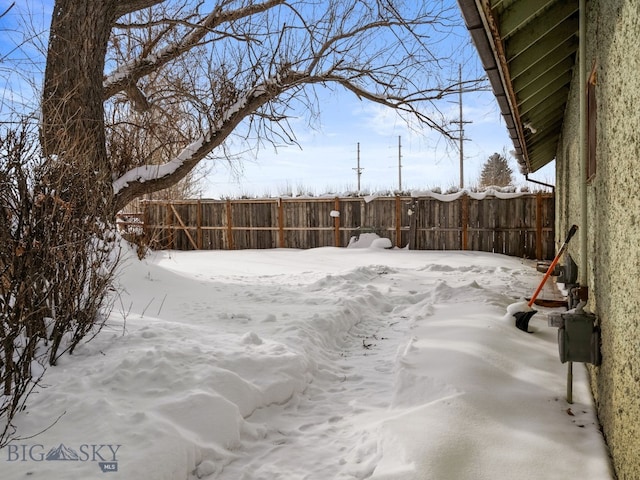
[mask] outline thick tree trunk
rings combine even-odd
[[[56,0],[52,18],[43,91],[41,137],[44,152],[54,162],[55,181],[61,181],[63,177],[74,177],[72,183],[78,188],[83,186],[96,195],[105,196],[108,204],[112,194],[110,186],[111,176],[105,141],[104,114],[102,87],[107,44],[116,13],[116,0],[93,0],[89,2],[79,2],[75,0]]]

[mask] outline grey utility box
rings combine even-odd
[[[562,363],[569,362],[575,362],[590,363],[596,365],[600,365],[601,361],[600,346],[600,330],[596,323],[596,317],[592,314],[583,312],[581,313],[554,313],[550,315],[548,320],[549,326],[558,327],[558,343],[560,359]]]

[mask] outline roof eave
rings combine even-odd
[[[509,71],[502,43],[496,26],[498,22],[493,18],[489,8],[483,8],[474,0],[458,0],[465,24],[470,33],[488,77],[499,106],[501,113],[505,120],[510,137],[514,146],[514,155],[518,162],[523,174],[527,174],[532,171],[528,153],[524,130],[518,111],[515,94],[509,75]],[[491,33],[490,37],[487,32]]]

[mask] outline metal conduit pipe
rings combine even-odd
[[[588,231],[587,208],[587,171],[588,153],[586,141],[587,137],[586,131],[587,125],[587,100],[586,96],[587,78],[586,37],[586,0],[579,0],[579,103],[579,126],[580,130],[579,134],[580,174],[579,178],[580,180],[579,192],[580,200],[580,218],[579,241],[580,253],[579,282],[581,287],[588,287],[587,235]]]

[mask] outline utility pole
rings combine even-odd
[[[362,172],[365,169],[360,167],[360,144],[358,141],[357,146],[357,167],[352,169],[356,171],[357,175],[357,188],[358,194],[361,190],[361,181],[360,183]]]
[[[458,125],[458,137],[453,139],[459,140],[459,152],[460,174],[460,189],[464,188],[464,152],[463,143],[466,139],[464,137],[464,124],[473,123],[470,121],[463,121],[463,110],[462,95],[463,91],[462,76],[462,67],[460,64],[459,69],[459,120],[455,120],[450,122],[450,123]]]
[[[401,136],[398,136],[398,172],[399,192],[403,191],[402,190],[402,170],[401,157],[402,159],[401,150]]]

